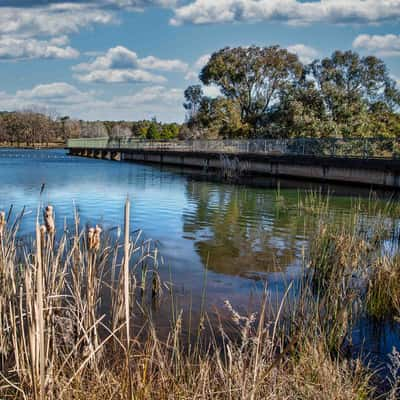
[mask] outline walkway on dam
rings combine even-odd
[[[246,154],[296,155],[322,157],[371,158],[380,158],[391,159],[400,157],[400,145],[397,149],[396,140],[388,139],[352,138],[345,139],[325,138],[265,139],[233,140],[145,140],[133,138],[105,138],[91,138],[69,139],[67,143],[67,149],[78,149],[131,150],[153,150],[191,152],[195,153],[202,152],[233,154]]]
[[[296,139],[216,140],[154,141],[126,138],[112,139],[108,138],[86,139],[69,139],[67,147],[72,155],[112,160],[155,163],[202,169],[206,172],[211,171],[222,171],[222,175],[232,177],[244,176],[251,177],[285,177],[336,183],[383,187],[400,190],[400,161],[397,142],[390,140],[364,139]]]

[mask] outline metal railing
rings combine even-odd
[[[196,152],[212,152],[229,154],[230,153],[237,154],[241,153],[279,155],[299,155],[321,157],[345,157],[368,158],[386,158],[391,159],[400,157],[400,143],[393,139],[349,138],[345,139],[333,138],[323,138],[267,139],[233,140],[186,140],[156,141],[131,138],[83,138],[79,139],[68,139],[67,148],[126,150],[150,150]]]

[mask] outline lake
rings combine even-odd
[[[268,290],[279,298],[290,281],[300,276],[304,251],[308,244],[309,233],[298,211],[299,194],[311,184],[281,181],[279,194],[272,180],[270,188],[242,186],[199,179],[178,169],[156,166],[72,157],[63,150],[28,150],[0,149],[0,210],[7,210],[12,204],[14,216],[26,206],[26,215],[21,226],[22,234],[30,235],[33,231],[42,184],[46,187],[41,198],[43,203],[54,205],[58,227],[72,224],[74,208],[78,210],[82,224],[101,225],[105,231],[113,231],[123,223],[124,200],[129,197],[132,203],[131,216],[132,230],[141,229],[144,238],[151,238],[156,242],[163,259],[162,278],[173,282],[180,299],[182,308],[198,311],[205,291],[207,308],[222,307],[226,299],[241,310],[246,310],[253,296],[257,296],[267,282]],[[372,354],[386,355],[395,344],[399,344],[399,335],[396,327],[384,324],[379,326],[365,321],[354,329],[354,340]],[[369,191],[351,188],[331,187],[331,207],[334,213],[346,213],[352,200],[350,196],[367,196]]]

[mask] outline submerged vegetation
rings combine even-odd
[[[328,197],[312,192],[304,196],[299,194],[298,210],[304,217],[304,222],[313,226],[308,248],[304,250],[304,273],[301,279],[290,282],[275,307],[275,294],[269,291],[267,281],[256,310],[243,313],[227,300],[213,319],[210,311],[202,309],[199,317],[183,314],[174,299],[172,282],[161,282],[158,251],[150,241],[141,240],[140,232],[129,232],[129,202],[125,208],[125,224],[121,234],[112,237],[98,227],[81,228],[76,214],[74,226],[59,233],[54,221],[54,211],[50,205],[44,209],[42,226],[37,222],[35,238],[32,245],[20,239],[18,233],[22,215],[14,221],[5,212],[0,214],[0,397],[7,399],[99,399],[342,399],[397,398],[399,391],[400,358],[396,350],[392,352],[388,376],[378,386],[377,372],[363,362],[363,354],[350,358],[352,327],[363,314],[376,318],[390,318],[395,324],[400,313],[399,259],[396,239],[398,208],[396,203],[383,204],[373,199],[366,206],[357,200],[338,220],[332,218]],[[153,315],[161,298],[171,303],[168,332],[160,330]],[[365,213],[364,207],[375,210],[370,214]]]

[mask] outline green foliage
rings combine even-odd
[[[208,137],[216,137],[221,136],[225,138],[242,137],[249,135],[249,125],[242,122],[240,107],[236,101],[222,97],[215,98],[217,99],[204,98],[202,102],[195,122],[204,128],[209,127],[208,132]]]
[[[161,138],[161,134],[159,128],[159,127],[156,121],[152,121],[147,129],[146,138],[150,140],[157,140]]]
[[[3,143],[20,146],[21,145],[32,146],[36,144],[62,142],[69,138],[88,137],[108,137],[114,139],[129,137],[157,140],[170,140],[175,139],[179,136],[181,129],[181,125],[174,123],[169,123],[165,124],[157,122],[155,119],[151,121],[147,120],[130,122],[124,121],[75,121],[66,116],[58,119],[53,119],[43,114],[27,111],[23,112],[0,112],[0,143]]]
[[[150,121],[144,120],[141,121],[136,121],[132,123],[132,128],[131,126],[132,132],[132,136],[135,137],[142,138],[146,138],[148,127],[149,129]]]
[[[175,123],[170,123],[172,124],[165,124],[162,126],[161,137],[163,139],[167,140],[176,139],[178,136],[180,131],[180,127],[179,125]]]
[[[375,57],[371,56],[361,58],[357,53],[350,51],[343,52],[335,51],[330,58],[326,58],[321,61],[314,61],[310,67],[310,79],[315,83],[318,93],[324,104],[325,120],[335,127],[335,133],[343,137],[355,135],[360,136],[370,136],[371,123],[374,115],[374,109],[383,107],[390,113],[394,112],[396,100],[396,91],[394,82],[390,77],[386,66],[384,62]]]
[[[170,140],[175,139],[178,137],[180,130],[180,125],[175,123],[167,124],[161,124],[154,119],[148,124],[145,137],[149,140]]]
[[[225,48],[213,54],[210,60],[200,73],[200,80],[207,85],[213,84],[218,86],[225,97],[236,102],[240,109],[241,123],[249,123],[256,127],[260,119],[269,109],[278,98],[281,91],[292,81],[297,79],[302,75],[303,67],[296,55],[289,52],[285,49],[275,46],[264,48],[253,46],[246,48]]]
[[[299,137],[303,136],[310,137],[316,137],[325,136],[330,129],[326,126],[325,115],[325,111],[323,101],[318,91],[312,83],[304,80],[288,88],[282,95],[280,100],[271,111],[264,119],[264,123],[269,127],[268,132],[270,136],[285,137]]]
[[[396,138],[400,137],[400,121],[399,117],[400,93],[384,62],[373,56],[361,57],[353,51],[335,51],[332,56],[320,60],[316,60],[307,66],[302,65],[296,56],[277,46],[262,48],[253,46],[248,48],[225,48],[213,54],[208,63],[200,73],[201,82],[206,85],[216,85],[223,95],[214,100],[203,96],[201,100],[202,90],[198,85],[189,87],[185,93],[186,102],[184,106],[189,112],[188,128],[208,137],[240,137],[252,135],[274,137],[375,137]]]
[[[201,85],[192,85],[187,88],[184,92],[185,102],[183,105],[188,115],[187,115],[189,120],[195,117],[201,105],[202,99],[204,95]]]

